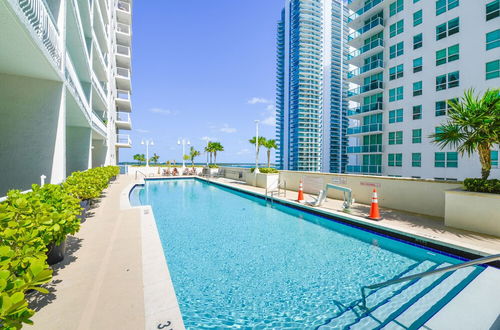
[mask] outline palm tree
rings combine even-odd
[[[500,88],[486,90],[482,97],[474,95],[474,89],[466,90],[460,100],[449,100],[448,104],[450,108],[447,122],[441,126],[439,131],[430,136],[441,149],[447,146],[454,148],[462,155],[466,154],[469,156],[477,150],[481,164],[481,171],[482,179],[487,179],[490,173],[491,167],[491,149],[493,145],[500,143]]]
[[[212,144],[214,156],[214,163],[216,163],[217,152],[221,152],[224,151],[224,148],[220,142],[213,142]]]
[[[135,154],[133,157],[133,159],[138,161],[140,166],[141,162],[146,161],[145,155],[143,154]]]
[[[267,148],[267,167],[270,168],[271,149],[277,149],[278,147],[276,143],[276,140],[272,139],[268,140],[266,140],[263,144],[264,147]]]
[[[192,145],[190,149],[190,154],[189,154],[191,162],[192,162],[192,167],[194,167],[194,158],[200,155],[200,152],[196,150],[195,149]]]
[[[256,156],[258,160],[260,149],[260,147],[263,146],[266,142],[267,141],[265,137],[260,136],[258,139],[257,151],[257,155]],[[250,143],[254,145],[256,144],[256,137],[254,136],[253,138],[249,140]]]
[[[212,163],[212,155],[214,151],[213,148],[213,142],[208,142],[207,146],[205,148],[205,152],[209,153],[210,157],[210,163]]]
[[[154,154],[150,159],[150,162],[154,162],[153,163],[157,164],[158,160],[159,160],[160,156],[155,153]]]

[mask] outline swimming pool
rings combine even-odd
[[[158,229],[183,318],[186,328],[217,328],[238,327],[290,329],[339,328],[347,327],[364,329],[402,324],[412,328],[422,325],[476,276],[482,271],[481,267],[470,267],[451,273],[434,276],[373,291],[368,298],[368,304],[373,310],[367,315],[356,303],[360,298],[360,287],[393,278],[417,273],[461,261],[458,259],[350,226],[280,204],[269,205],[261,198],[196,179],[167,179],[163,180],[147,180],[143,187],[136,187],[130,196],[133,205],[152,205]]]

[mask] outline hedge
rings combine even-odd
[[[279,171],[277,169],[273,168],[259,168],[259,172],[265,174],[272,174],[279,173]],[[251,169],[252,174],[255,170],[255,168],[251,168]]]
[[[490,193],[500,194],[500,179],[491,179],[487,180],[479,178],[468,178],[463,181],[466,191]]]

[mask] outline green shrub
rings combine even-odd
[[[279,173],[279,171],[277,169],[273,168],[259,168],[259,172],[265,174],[272,174]],[[255,170],[255,168],[251,168],[251,169],[252,174]]]
[[[466,191],[491,193],[500,194],[500,180],[496,179],[484,180],[486,179],[476,178],[468,178],[464,180],[464,184]]]
[[[114,177],[119,174],[119,167],[115,166],[109,166],[105,167],[99,167],[80,172],[74,172],[68,177],[63,185],[66,190],[71,194],[81,200],[94,199],[99,197],[103,190],[107,188],[110,180]]]
[[[209,167],[210,168],[219,168],[219,166],[214,164],[210,164]]]

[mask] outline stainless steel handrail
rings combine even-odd
[[[137,173],[143,174],[142,175],[146,178],[147,177],[146,174],[145,174],[142,172],[138,170],[136,170],[135,175],[135,180],[137,180]]]
[[[365,290],[369,289],[370,290],[388,286],[390,285],[408,281],[415,279],[437,274],[444,273],[457,270],[463,268],[476,265],[483,264],[495,261],[500,260],[500,254],[498,254],[484,257],[466,262],[437,269],[396,279],[391,280],[376,284],[361,287],[362,299],[362,303],[364,308],[366,309],[366,294]]]

